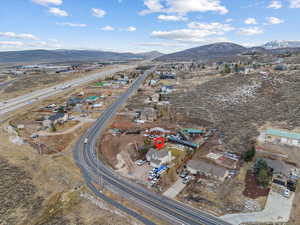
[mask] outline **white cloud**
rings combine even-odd
[[[226,23],[230,23],[234,21],[233,20],[232,18],[229,18],[225,20]]]
[[[204,30],[184,29],[178,29],[180,30],[162,31],[153,31],[151,34],[151,36],[156,37],[162,39],[173,40],[187,42],[203,42],[205,37],[218,34],[216,31]]]
[[[264,32],[261,28],[257,27],[253,27],[249,28],[241,28],[238,32],[238,34],[243,35],[250,36],[264,33]]]
[[[133,32],[137,30],[136,27],[130,26],[125,29],[122,30],[124,31]]]
[[[290,8],[300,8],[300,0],[289,0],[290,4]]]
[[[244,22],[244,23],[249,25],[252,24],[252,25],[257,24],[257,22],[255,18],[247,18]]]
[[[91,11],[92,11],[92,15],[96,17],[100,18],[104,17],[107,13],[103,10],[98,8],[92,8]]]
[[[39,41],[27,43],[25,43],[17,41],[0,41],[0,49],[4,51],[15,50],[22,50],[41,49],[57,49],[62,48],[62,46],[61,44],[49,41],[50,42],[44,41]]]
[[[144,3],[145,5],[148,9],[141,12],[142,15],[143,13],[143,15],[155,12],[162,12],[163,10],[163,5],[162,5],[160,0],[145,0]]]
[[[17,34],[13,32],[0,32],[0,36],[8,38],[24,39],[35,40],[37,40],[40,39],[35,36],[34,35],[25,33],[21,34]]]
[[[58,43],[54,42],[40,41],[39,42],[31,43],[26,46],[28,48],[35,49],[39,48],[44,49],[57,49],[62,47],[62,45]]]
[[[52,7],[48,9],[48,12],[54,15],[58,16],[65,17],[69,15],[65,10],[61,10],[61,9],[54,7]]]
[[[55,23],[58,25],[64,26],[75,27],[87,27],[87,25],[85,24],[72,23],[68,22],[64,22],[60,23]]]
[[[267,8],[278,9],[282,8],[283,7],[282,2],[276,0],[272,0],[274,1],[271,1]]]
[[[13,46],[21,46],[25,44],[23,42],[15,41],[0,41],[0,47]]]
[[[40,5],[47,6],[52,4],[53,5],[59,5],[63,4],[63,1],[61,0],[32,0],[32,2],[33,2]]]
[[[272,17],[268,17],[266,18],[269,25],[270,23],[271,25],[284,23],[284,20],[278,19],[280,18]]]
[[[159,20],[170,21],[184,21],[188,20],[188,18],[183,16],[177,15],[160,15],[157,17]]]
[[[101,30],[106,31],[114,31],[115,29],[111,26],[105,26],[101,28]]]
[[[182,15],[184,15],[190,12],[217,12],[221,14],[225,14],[228,13],[228,9],[224,6],[221,4],[220,0],[144,0],[144,3],[147,8],[147,9],[140,12],[141,15],[144,15],[152,13],[176,13]]]
[[[47,40],[51,41],[50,42],[58,43],[59,41],[56,39],[52,38]]]
[[[216,22],[210,23],[206,23],[192,22],[188,24],[188,28],[194,29],[209,30],[211,31],[212,30],[216,32],[222,33],[224,32],[228,32],[233,30],[236,29],[229,24],[224,24]]]

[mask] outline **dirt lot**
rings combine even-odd
[[[270,190],[269,188],[262,188],[258,185],[257,184],[255,177],[251,171],[247,171],[246,177],[245,180],[245,189],[243,192],[244,195],[250,198],[255,199],[259,197],[264,197],[268,196],[268,194]]]

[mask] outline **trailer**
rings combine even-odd
[[[169,136],[168,139],[169,141],[174,142],[188,147],[195,148],[193,149],[199,148],[199,145],[194,143],[182,140],[179,139],[173,136]]]

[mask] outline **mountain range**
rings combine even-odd
[[[198,61],[221,60],[225,60],[229,59],[231,60],[235,58],[239,55],[256,54],[272,55],[276,55],[290,53],[300,53],[300,44],[299,46],[294,42],[292,42],[280,45],[280,44],[276,45],[275,43],[282,43],[280,42],[272,42],[273,44],[270,42],[263,46],[247,48],[240,45],[228,42],[219,42],[221,43],[216,43],[202,46],[185,50],[161,56],[155,59],[157,61],[191,61],[195,60]],[[292,45],[294,47],[288,47]]]
[[[157,57],[163,55],[162,53],[154,51],[152,52],[148,52],[136,54],[130,53],[120,53],[105,51],[100,51],[78,50],[27,50],[23,51],[14,51],[0,52],[0,64],[9,63],[39,63],[48,62],[46,63],[55,62],[82,61],[116,61],[137,60],[152,59]]]
[[[156,51],[135,54],[133,53],[120,53],[105,51],[74,50],[38,50],[16,51],[0,52],[0,64],[11,63],[43,63],[77,61],[118,61],[137,60],[154,59],[157,61],[191,61],[195,60],[199,61],[220,60],[232,59],[242,54],[274,54],[284,54],[290,52],[300,52],[300,41],[271,41],[261,46],[249,48],[233,43],[227,42],[223,42],[206,45],[185,50],[165,55]]]

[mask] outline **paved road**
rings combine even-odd
[[[122,197],[130,200],[135,203],[137,207],[142,208],[146,211],[150,212],[158,218],[169,222],[172,224],[198,225],[202,224],[211,225],[229,225],[229,223],[223,221],[213,216],[195,209],[184,204],[152,192],[149,190],[141,186],[122,177],[109,167],[96,156],[96,145],[97,141],[106,128],[108,123],[117,112],[128,99],[139,87],[143,83],[149,72],[145,72],[142,76],[140,76],[122,96],[114,103],[105,110],[95,123],[81,138],[76,145],[73,152],[75,161],[82,171],[85,179],[88,184],[95,183],[102,185],[107,189],[118,194]],[[104,197],[92,189],[99,198]],[[135,213],[128,212],[130,215],[135,217]],[[86,137],[89,141],[85,144],[84,144]]]
[[[0,102],[0,115],[6,114],[7,113],[18,109],[31,104],[42,99],[49,97],[62,92],[69,88],[73,88],[81,85],[98,79],[112,74],[117,72],[124,71],[124,70],[136,67],[136,65],[132,65],[130,66],[117,66],[116,68],[102,72],[97,73],[81,78],[74,80],[48,88],[32,92],[28,94],[12,99],[5,101]]]

